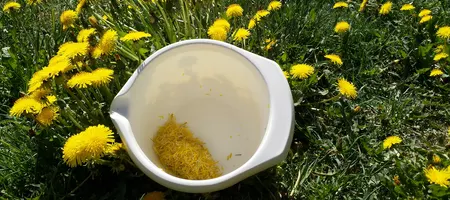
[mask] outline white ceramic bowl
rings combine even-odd
[[[274,62],[227,43],[204,39],[197,39],[179,42],[160,49],[144,61],[142,65],[138,68],[113,100],[110,110],[110,115],[132,159],[139,168],[152,179],[169,188],[180,191],[195,193],[211,192],[223,189],[278,163],[285,159],[292,140],[294,119],[292,95],[288,84],[279,66]],[[173,113],[179,122],[187,122],[194,135],[203,141],[213,157],[223,169],[223,175],[217,178],[205,180],[188,180],[172,176],[161,170],[161,165],[153,150],[152,138],[167,119],[169,113]],[[230,152],[233,156],[228,160]]]

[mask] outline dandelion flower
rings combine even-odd
[[[432,161],[433,159],[433,163],[437,164],[441,162],[441,158],[436,154],[433,154]]]
[[[32,76],[28,83],[29,89],[28,88],[28,93],[31,93],[35,91],[40,88],[49,77],[49,75],[42,72],[44,71],[41,70],[36,72],[32,75]]]
[[[125,35],[125,36],[119,39],[122,41],[135,41],[139,40],[143,38],[146,38],[151,37],[151,34],[143,32],[139,32],[136,31],[132,32],[131,32]]]
[[[323,56],[328,59],[333,63],[338,65],[342,65],[343,63],[343,62],[340,57],[339,55],[334,54],[331,54]]]
[[[75,58],[77,56],[84,56],[88,54],[89,48],[89,43],[87,42],[77,42],[79,43],[71,42],[67,42],[61,45],[57,54],[68,58],[71,59]]]
[[[108,146],[105,151],[105,154],[109,154],[114,155],[116,151],[117,151],[123,148],[123,144],[121,143],[115,143],[108,145]]]
[[[290,77],[288,72],[284,71],[283,70],[283,74],[287,80],[289,77]]]
[[[384,3],[381,7],[379,11],[380,14],[383,15],[387,15],[389,12],[390,14],[390,12],[392,8],[392,2],[388,1],[389,2]]]
[[[420,17],[426,16],[431,14],[432,12],[433,11],[426,9],[424,9],[420,11],[418,15]]]
[[[75,88],[73,87],[80,88],[86,88],[91,85],[93,84],[93,78],[91,73],[85,72],[78,72],[80,73],[76,74],[69,79],[67,83],[68,87],[71,88]]]
[[[269,11],[275,10],[279,10],[281,8],[282,4],[280,1],[271,1],[269,4],[268,8],[266,9]]]
[[[347,32],[350,28],[350,24],[344,21],[340,21],[342,22],[338,22],[335,27],[334,31],[337,33],[343,33]]]
[[[37,121],[44,126],[48,126],[52,124],[54,120],[56,120],[58,116],[59,108],[55,106],[50,106],[52,107],[47,107],[43,108],[41,112],[36,116],[36,121]]]
[[[442,70],[438,69],[433,69],[430,73],[430,77],[439,76],[443,74],[444,74]]]
[[[256,24],[256,20],[254,19],[250,19],[248,26],[248,29],[250,29],[254,28]]]
[[[99,42],[94,51],[94,58],[98,58],[102,55],[106,55],[111,53],[114,49],[115,48],[118,37],[117,32],[113,30],[110,29],[105,32]]]
[[[20,9],[21,5],[19,3],[15,2],[8,2],[4,5],[3,10],[6,13],[8,13],[13,10],[17,10]]]
[[[437,36],[443,39],[450,39],[450,26],[444,26],[440,28],[439,28],[436,34],[437,34]]]
[[[432,16],[431,15],[427,15],[423,17],[422,17],[419,23],[421,24],[426,22],[432,19]]]
[[[439,60],[447,58],[449,55],[445,53],[441,52],[443,53],[439,53],[435,55],[433,60],[435,61],[439,61]]]
[[[333,9],[338,8],[348,8],[348,3],[344,2],[338,2],[334,4]]]
[[[450,173],[448,169],[437,169],[433,166],[427,169],[424,169],[425,176],[426,176],[429,182],[429,183],[434,184],[441,185],[439,186],[447,187],[450,183],[448,180],[449,178],[450,180]]]
[[[222,41],[225,41],[227,37],[227,32],[225,28],[221,26],[210,26],[208,30],[208,34],[211,39]]]
[[[22,97],[17,100],[16,100],[14,104],[10,110],[10,115],[18,117],[23,114],[37,114],[41,112],[43,106],[42,105],[39,101],[31,97]]]
[[[241,28],[239,29],[235,32],[233,40],[236,41],[241,41],[245,40],[250,36],[250,32],[247,29]]]
[[[400,10],[403,11],[407,11],[415,9],[415,7],[411,4],[404,4],[401,8]]]
[[[386,138],[383,142],[383,149],[387,149],[391,148],[392,145],[401,143],[402,141],[402,139],[400,137],[396,136],[390,136]]]
[[[93,85],[97,86],[106,84],[110,82],[113,78],[114,71],[110,69],[104,68],[98,68],[91,73],[91,80]]]
[[[271,49],[273,45],[274,46],[276,44],[276,40],[267,39],[265,42],[267,43],[267,44],[264,49],[267,51]]]
[[[50,96],[46,96],[47,105],[53,105],[55,101],[56,102],[57,101],[57,97],[53,95],[48,95]]]
[[[439,45],[435,48],[434,52],[436,53],[440,53],[444,51],[444,45]]]
[[[308,78],[310,75],[314,73],[314,69],[311,65],[305,64],[299,64],[292,66],[292,67],[290,71],[290,75],[291,74],[293,78],[297,78],[304,79]]]
[[[350,82],[343,78],[341,78],[338,80],[338,84],[339,92],[346,97],[350,99],[355,99],[357,96],[357,92],[355,86]]]
[[[213,26],[217,26],[222,27],[228,32],[230,29],[230,23],[226,20],[221,18],[216,20],[215,20],[213,24]]]
[[[60,72],[66,72],[72,69],[73,67],[71,64],[71,63],[68,56],[70,53],[74,53],[75,52],[70,52],[65,55],[57,55],[51,58],[49,62],[49,64],[44,71],[49,71],[49,72],[52,76],[53,77],[57,76]],[[80,46],[74,46],[76,47],[72,47],[72,48],[76,48]],[[81,52],[83,55],[83,53],[86,54],[86,52]],[[64,52],[65,54],[67,53],[65,52]]]
[[[253,18],[254,19],[258,22],[258,21],[262,20],[260,19],[270,14],[270,12],[266,10],[259,10],[259,12],[258,10]]]
[[[70,137],[66,142],[63,148],[63,155],[62,157],[66,164],[71,167],[75,167],[87,162],[91,160],[99,159],[104,155],[106,150],[110,144],[114,142],[113,133],[109,128],[103,125],[99,125],[97,126],[91,126],[79,133]]]
[[[90,28],[88,29],[84,29],[79,32],[77,37],[77,41],[80,42],[88,42],[91,35],[95,34],[96,32],[95,28]]]
[[[70,25],[71,27],[75,21],[78,17],[78,13],[72,10],[67,10],[63,12],[60,17],[60,21],[63,26],[63,30],[67,29]]]
[[[86,0],[79,0],[79,3],[78,3],[75,11],[78,13],[80,13],[82,8],[82,6],[83,8],[86,2]]]
[[[238,4],[232,4],[230,5],[229,5],[226,11],[227,18],[228,17],[238,17],[243,15],[243,8]]]
[[[368,0],[363,0],[361,4],[360,5],[359,12],[363,12],[368,2]]]

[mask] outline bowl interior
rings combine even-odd
[[[223,169],[224,175],[236,169],[249,160],[256,151],[263,138],[268,120],[270,103],[267,86],[262,76],[255,66],[242,55],[228,48],[213,44],[186,44],[168,50],[154,59],[142,70],[127,94],[130,100],[128,117],[135,138],[139,146],[150,160],[158,166],[162,167],[153,149],[152,138],[156,134],[158,127],[164,124],[170,113],[174,114],[179,122],[186,122],[194,135],[202,140],[214,158]]]

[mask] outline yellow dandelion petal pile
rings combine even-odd
[[[392,2],[388,1],[389,2],[384,3],[381,7],[379,11],[379,14],[384,15],[385,15],[389,14],[392,9],[392,4],[393,6]]]
[[[281,8],[282,4],[280,1],[271,1],[268,6],[267,10],[270,11],[275,10],[279,10]]]
[[[12,2],[7,2],[3,7],[3,11],[7,13],[8,13],[13,10],[17,10],[20,9],[21,5],[19,3],[15,2],[10,1]]]
[[[430,73],[430,77],[439,76],[443,74],[444,74],[442,70],[438,69],[433,69]]]
[[[248,26],[248,29],[250,29],[254,28],[256,24],[256,20],[254,19],[250,19]]]
[[[18,99],[17,99],[14,104],[11,108],[10,111],[10,115],[13,116],[19,117],[20,116],[23,114],[39,114],[41,111],[43,107],[43,105],[37,100],[31,97],[22,97]]]
[[[135,32],[131,32],[125,35],[125,36],[119,39],[122,41],[135,41],[139,40],[143,38],[146,38],[151,37],[151,34],[139,31],[133,31]]]
[[[390,136],[386,138],[383,142],[383,149],[388,149],[392,147],[392,145],[401,143],[402,141],[402,139],[400,137],[396,136]]]
[[[87,42],[67,42],[61,45],[57,54],[68,58],[71,59],[75,58],[77,56],[84,56],[88,54],[89,48],[89,43]]]
[[[424,9],[420,11],[418,15],[419,17],[423,17],[431,14],[432,12],[433,11],[426,9]]]
[[[221,26],[210,26],[207,33],[210,38],[215,40],[224,41],[227,39],[227,32],[225,28]]]
[[[216,26],[223,27],[227,32],[231,29],[229,28],[231,27],[229,22],[225,19],[220,18],[220,19],[215,20],[212,26]]]
[[[91,36],[95,34],[96,33],[96,29],[94,28],[90,28],[88,29],[84,29],[79,32],[77,36],[77,41],[80,42],[88,42],[90,37]]]
[[[432,16],[431,15],[427,15],[423,17],[422,17],[419,23],[421,24],[427,22],[432,19]]]
[[[359,12],[363,12],[368,2],[368,0],[363,0],[361,4],[360,5]]]
[[[340,22],[338,22],[335,27],[334,31],[337,33],[343,33],[347,32],[350,28],[350,24],[348,22],[342,21]]]
[[[55,106],[50,106],[52,107],[47,107],[43,108],[41,112],[36,116],[36,121],[38,121],[41,125],[46,126],[48,126],[52,124],[54,120],[56,120],[58,116],[59,108]]]
[[[113,132],[107,127],[103,125],[99,125],[97,126],[91,126],[87,128],[83,131],[77,134],[72,136],[68,139],[64,145],[63,150],[63,155],[62,157],[66,164],[71,167],[75,167],[92,160],[98,159],[102,157],[110,144],[114,142],[113,136]]]
[[[438,37],[439,37],[443,39],[450,39],[450,26],[442,26],[444,27],[440,27],[436,33]]]
[[[63,26],[63,30],[64,30],[73,25],[73,24],[76,20],[78,17],[78,13],[75,11],[71,10],[67,10],[63,12],[60,17],[60,21]]]
[[[406,11],[413,10],[416,8],[411,4],[404,4],[401,8],[400,10],[402,11]]]
[[[250,37],[250,33],[247,29],[241,28],[240,28],[234,33],[234,37],[233,40],[236,41],[242,41],[248,39],[249,35]]]
[[[99,42],[95,48],[93,52],[93,56],[94,58],[98,58],[103,55],[107,55],[109,54],[115,49],[116,43],[118,39],[118,35],[116,31],[111,29],[109,30],[108,30],[104,33]]]
[[[357,91],[355,86],[350,82],[343,78],[340,78],[338,81],[338,86],[340,94],[341,94],[350,99],[355,99],[357,96]]]
[[[334,4],[333,9],[340,8],[348,8],[348,3],[344,2],[338,2]]]
[[[290,71],[290,75],[291,74],[293,78],[297,78],[304,79],[308,78],[310,75],[314,73],[314,67],[310,66],[312,65],[304,64],[299,64],[292,66],[292,67]]]
[[[432,184],[436,184],[445,187],[447,187],[450,183],[448,179],[450,179],[450,171],[447,169],[437,169],[433,166],[429,168],[424,170],[425,175],[430,183]]]
[[[108,84],[113,78],[114,71],[110,69],[104,68],[98,68],[91,73],[92,78],[91,79],[93,85],[97,86],[101,85]]]
[[[323,56],[328,59],[333,63],[337,65],[342,65],[343,63],[343,62],[339,55],[334,54],[331,54]]]
[[[83,8],[86,3],[86,0],[79,0],[79,3],[78,3],[75,11],[78,13],[80,13],[82,8]]]
[[[230,5],[229,5],[226,11],[227,18],[228,17],[238,17],[243,15],[243,11],[244,11],[242,7],[238,4],[232,4]]]
[[[259,21],[264,17],[270,14],[270,12],[266,10],[259,10],[259,12],[258,10],[253,18],[254,19],[258,22]]]
[[[449,55],[446,53],[442,52],[437,54],[436,54],[433,59],[435,61],[439,61],[439,60],[447,58]]]

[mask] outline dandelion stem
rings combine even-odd
[[[71,112],[70,114],[70,111],[68,111],[64,110],[63,113],[63,115],[64,113],[66,117],[70,119],[70,120],[75,126],[81,130],[83,130],[83,128],[76,120],[73,116]]]

